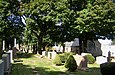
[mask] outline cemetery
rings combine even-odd
[[[0,0],[0,75],[115,75],[115,0]]]

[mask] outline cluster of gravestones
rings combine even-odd
[[[54,59],[57,53],[54,51],[50,52],[52,51],[43,51],[42,54],[42,56],[46,56],[50,59]]]
[[[8,50],[7,52],[3,53],[2,58],[1,60],[0,58],[0,75],[10,74],[11,71],[11,67],[13,62],[13,50]]]
[[[88,62],[86,57],[84,56],[90,53],[82,53],[82,55],[76,55],[78,54],[74,55],[74,59],[75,58],[78,68],[78,69],[83,70],[87,70],[88,69],[87,62]],[[54,51],[53,52],[43,51],[42,54],[42,56],[46,56],[50,59],[54,59],[57,53]]]

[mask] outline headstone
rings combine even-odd
[[[52,52],[48,52],[48,58],[50,59],[54,59],[56,55],[56,52],[54,51]]]
[[[46,51],[42,51],[42,56],[46,56]]]
[[[98,56],[102,55],[101,47],[101,43],[98,41],[97,40],[95,41],[88,40],[87,43],[87,52],[92,54],[94,56]]]
[[[110,50],[110,46],[112,42],[113,41],[106,38],[105,40],[101,39],[98,39],[98,40],[101,44],[102,56],[108,57],[108,53]]]
[[[83,56],[76,54],[74,57],[76,61],[78,68],[78,69],[83,70],[87,70],[88,69],[87,62],[87,58],[84,56]]]
[[[96,62],[97,64],[101,64],[107,62],[107,57],[99,56],[97,57],[96,58]]]
[[[2,55],[2,59],[4,62],[4,72],[8,72],[9,68],[10,68],[10,64],[9,59],[10,61],[9,56],[8,54],[4,54]]]
[[[8,53],[10,53],[10,62],[13,63],[13,51],[12,50],[8,50],[7,54]]]
[[[17,53],[18,49],[15,47],[12,48],[13,52],[13,58],[17,58]]]
[[[0,75],[4,75],[4,63],[1,59],[0,62]]]
[[[56,52],[54,50],[52,53],[52,59],[54,59],[56,55]]]
[[[48,58],[51,59],[52,57],[52,52],[48,52]]]

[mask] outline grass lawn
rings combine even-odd
[[[17,61],[13,63],[12,70],[12,71],[11,75],[101,75],[99,67],[100,66],[96,64],[88,65],[89,69],[90,70],[86,72],[84,71],[78,71],[78,70],[75,72],[68,72],[66,68],[65,69],[64,65],[60,66],[55,66],[50,59],[45,58],[41,58],[39,57],[41,56],[37,55],[27,54],[29,55],[24,55],[24,57],[17,59],[16,59]]]

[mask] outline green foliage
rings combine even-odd
[[[65,61],[65,57],[64,53],[60,54],[59,55],[59,56],[63,64]]]
[[[62,63],[62,62],[59,55],[57,54],[53,61],[53,63],[57,65],[61,65]]]
[[[77,65],[76,61],[73,56],[74,55],[69,55],[69,56],[66,62],[65,63],[65,67],[70,71],[75,71],[77,69]]]
[[[108,63],[104,63],[100,65],[100,68],[102,75],[111,75],[115,74],[115,62],[110,62]]]
[[[95,63],[95,58],[91,55],[86,55],[87,59],[89,64],[91,64]]]
[[[95,2],[93,3],[94,4],[88,3],[87,8],[82,10],[78,12],[77,11],[78,17],[77,17],[75,22],[76,24],[75,29],[78,31],[79,30],[81,36],[88,39],[95,38],[96,33],[97,34],[100,35],[107,36],[107,34],[110,34],[114,32],[115,28],[114,26],[115,22],[115,17],[114,19],[115,15],[115,4],[113,3],[109,0],[95,0]],[[84,35],[86,36],[83,35],[87,33],[88,36]]]
[[[65,62],[67,60],[69,56],[75,54],[72,52],[65,52],[64,54],[65,58]]]

